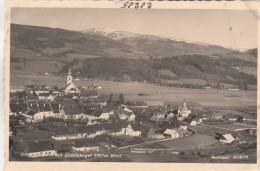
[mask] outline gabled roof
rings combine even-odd
[[[79,90],[73,82],[68,84],[67,85],[64,90],[67,91],[73,90],[76,91],[81,92]],[[68,90],[66,90],[70,85],[74,86],[70,89]]]
[[[48,93],[39,93],[39,96],[42,96],[47,97],[51,95]]]
[[[236,139],[230,134],[226,134],[222,136],[224,137],[223,138],[230,142],[234,141]]]
[[[53,103],[52,102],[51,107],[53,111],[53,113],[59,113],[60,112],[59,105],[60,104]]]
[[[32,116],[33,116],[37,113],[33,110],[29,109],[26,114]]]
[[[63,108],[65,115],[77,115],[82,113],[81,109],[76,105],[68,105]]]
[[[30,109],[36,112],[37,114],[39,111],[39,109],[36,103],[28,103],[28,105],[29,109]]]
[[[169,135],[179,133],[179,130],[175,128],[171,128],[173,129],[166,129],[164,133],[164,134],[168,134]]]
[[[103,111],[104,110],[97,110],[91,115],[93,116],[100,117],[102,115]]]
[[[131,126],[134,131],[141,131],[141,124],[139,123],[130,123]]]
[[[16,113],[24,111],[23,110],[27,108],[27,104],[25,103],[18,104],[14,103],[10,103],[10,108],[11,112]]]
[[[50,104],[39,104],[39,111],[41,112],[52,111]]]

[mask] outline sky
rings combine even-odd
[[[236,49],[242,49],[257,48],[257,19],[249,10],[203,10],[181,9],[155,9],[145,10],[123,9],[102,9],[80,8],[13,8],[11,11],[11,23],[28,25],[43,26],[55,28],[60,28],[79,31],[91,28],[108,28],[120,31],[127,31],[144,34],[158,35],[180,39],[213,44]]]

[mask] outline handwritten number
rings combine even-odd
[[[148,9],[150,9],[152,7],[152,3],[149,2],[147,5],[148,5]]]
[[[123,7],[120,8],[126,8],[129,2],[125,2]]]
[[[144,7],[146,3],[144,2],[141,6],[142,9]]]
[[[152,3],[150,2],[146,3],[146,2],[141,3],[143,4],[131,2],[129,3],[130,2],[125,2],[121,8],[129,8],[134,7],[136,9],[140,8],[144,8],[146,5],[149,10],[152,6]]]
[[[140,8],[139,7],[139,3],[136,3],[135,8],[136,9]]]

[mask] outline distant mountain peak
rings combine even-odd
[[[137,37],[143,35],[141,34],[131,32],[123,31],[119,31],[109,28],[91,28],[89,29],[83,30],[82,33],[87,34],[96,35],[94,34],[105,36],[115,40],[119,40],[125,38]]]

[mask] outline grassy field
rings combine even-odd
[[[214,137],[206,135],[200,134],[194,134],[194,135],[187,137],[179,139],[178,139],[162,142],[159,143],[171,149],[178,150],[192,150],[197,148],[201,148],[218,142]]]
[[[126,100],[145,101],[162,101],[166,104],[174,104],[183,102],[185,99],[188,104],[194,103],[194,105],[213,106],[235,107],[252,106],[256,106],[257,99],[257,95],[256,91],[230,91],[226,90],[206,89],[192,89],[169,87],[164,87],[150,84],[140,83],[129,83],[117,82],[101,80],[94,80],[92,81],[75,81],[75,84],[79,86],[95,84],[98,84],[103,87],[97,92],[106,94],[115,93],[123,93]],[[66,77],[52,76],[32,75],[15,72],[16,73],[11,73],[11,77],[10,81],[11,87],[18,87],[22,85],[32,84],[37,84],[53,86],[66,87]],[[142,96],[136,95],[139,93],[147,94],[147,96]]]
[[[252,125],[240,124],[226,124],[222,125],[220,124],[218,125],[214,125],[214,126],[226,129],[230,129],[228,130],[234,131],[238,129],[245,129],[256,128],[256,125]]]

